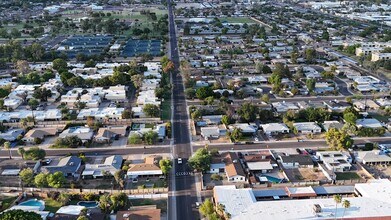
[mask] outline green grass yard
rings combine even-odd
[[[171,101],[170,99],[166,99],[162,102],[161,107],[161,116],[162,120],[170,120],[171,118]]]
[[[351,180],[360,179],[360,177],[357,173],[351,172],[346,172],[342,173],[336,173],[336,180]]]

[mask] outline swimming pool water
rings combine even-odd
[[[94,201],[81,201],[76,204],[82,206],[83,206],[87,208],[94,208],[98,206],[98,202]]]
[[[31,199],[33,200],[29,200],[25,202],[20,203],[19,205],[24,206],[37,206],[39,207],[44,205],[42,201],[41,200]]]
[[[273,183],[279,183],[283,180],[272,176],[264,175],[262,175],[262,176],[267,178],[268,180],[269,181]]]

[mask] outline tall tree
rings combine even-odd
[[[343,200],[342,205],[344,208],[343,214],[342,217],[343,218],[345,214],[346,210],[346,209],[350,208],[351,205],[349,200]]]
[[[238,114],[243,121],[248,122],[252,122],[255,120],[258,113],[258,107],[250,103],[244,103],[238,110]]]
[[[337,218],[337,207],[340,202],[341,204],[342,198],[342,196],[340,195],[334,195],[333,198],[335,202],[335,211],[334,216],[336,220]]]
[[[172,161],[168,159],[163,159],[159,161],[159,165],[161,170],[162,170],[163,174],[167,175],[170,171],[172,167]]]
[[[33,183],[34,181],[34,171],[30,168],[26,168],[22,170],[21,170],[19,174],[19,176],[21,180],[25,185],[29,185]]]
[[[326,133],[325,137],[326,141],[330,147],[336,150],[341,150],[350,148],[353,144],[353,139],[351,139],[351,137],[343,131],[335,129],[336,128],[330,128]]]
[[[11,147],[11,143],[9,141],[5,141],[3,145],[4,149],[8,150],[9,154],[9,159],[12,159]]]

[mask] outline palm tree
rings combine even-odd
[[[25,149],[23,147],[19,147],[18,150],[18,154],[22,156],[22,159],[24,159]]]
[[[341,204],[342,198],[342,196],[340,195],[334,195],[333,198],[336,204],[335,209],[335,220],[337,217],[337,207],[340,202]]]
[[[344,209],[343,213],[342,218],[345,214],[346,209],[350,208],[350,201],[348,200],[343,200],[342,205],[344,208]]]
[[[4,149],[8,150],[9,152],[9,159],[12,159],[11,149],[11,145],[9,141],[6,141],[3,145]]]

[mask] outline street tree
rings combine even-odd
[[[331,128],[326,132],[325,139],[328,145],[332,148],[336,150],[341,150],[350,148],[353,144],[353,140],[348,134],[343,131],[333,128]]]
[[[63,173],[59,171],[52,174],[49,174],[47,177],[47,181],[49,186],[55,188],[59,188],[63,187],[66,182],[66,178],[65,178]]]
[[[48,182],[47,180],[48,174],[46,173],[39,173],[39,174],[35,176],[34,181],[34,185],[39,188],[47,187],[48,186]]]
[[[212,159],[210,154],[209,151],[205,148],[199,148],[195,153],[189,160],[188,162],[190,166],[191,167],[196,170],[199,171],[205,172],[209,170],[210,169],[211,159]]]
[[[172,168],[172,161],[168,159],[163,159],[159,161],[159,165],[161,170],[162,170],[163,174],[167,175],[170,171]]]
[[[11,147],[11,143],[8,141],[4,142],[3,145],[4,149],[8,150],[9,155],[9,159],[12,159]]]
[[[19,176],[21,180],[25,185],[29,185],[33,183],[34,181],[34,171],[30,168],[26,168],[24,169],[19,172]]]
[[[174,70],[175,66],[173,62],[171,61],[169,61],[163,68],[163,72],[165,73],[169,73]]]
[[[23,147],[19,147],[18,149],[18,153],[22,158],[23,159],[24,159],[25,149]]]
[[[40,160],[45,158],[46,154],[45,150],[38,147],[32,147],[24,151],[23,155],[24,159],[29,160]]]

